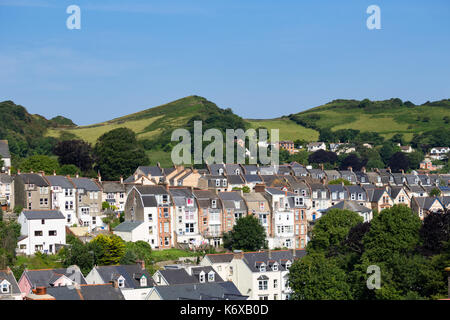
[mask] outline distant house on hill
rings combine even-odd
[[[326,144],[323,142],[312,142],[307,145],[307,151],[310,152],[315,152],[319,150],[326,150]]]
[[[5,172],[10,173],[11,161],[11,155],[9,149],[8,141],[6,140],[0,140],[0,159],[3,160],[3,164],[0,168],[0,172]]]

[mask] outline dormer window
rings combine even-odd
[[[289,270],[290,266],[291,268],[291,263],[292,262],[288,261],[286,263],[286,270]]]
[[[215,280],[215,273],[212,271],[211,270],[208,274],[208,282],[214,282]]]
[[[121,276],[118,280],[118,287],[120,288],[124,288],[125,284],[125,281],[123,277]]]
[[[188,198],[186,199],[187,201],[187,206],[193,206],[194,204],[194,200],[192,198]]]
[[[6,280],[5,280],[1,283],[0,288],[1,286],[1,293],[9,293],[10,291],[10,283]]]
[[[204,283],[205,281],[205,275],[204,271],[201,271],[200,275],[199,273],[199,281],[200,283]]]
[[[239,201],[235,201],[235,207],[236,209],[240,209],[240,202]]]
[[[146,279],[145,275],[143,275],[140,280],[140,286],[142,287],[146,287],[147,285],[147,277]]]
[[[223,175],[223,171],[224,172],[222,168],[219,168],[218,171],[219,175]]]
[[[211,207],[213,208],[217,208],[217,201],[218,200],[214,199],[212,200],[211,201]]]
[[[222,182],[224,187],[228,186],[227,185],[227,179],[223,179]]]
[[[220,179],[216,179],[216,187],[220,187]]]
[[[236,169],[235,172],[236,175],[239,175],[240,173],[240,169]]]
[[[262,272],[266,272],[266,266],[263,262],[260,266],[259,271]]]
[[[273,272],[274,271],[278,271],[278,263],[275,262],[272,267]]]

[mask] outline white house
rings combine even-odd
[[[289,299],[292,292],[288,280],[289,269],[295,260],[301,258],[306,254],[306,250],[279,250],[281,251],[241,252],[235,252],[229,267],[230,277],[237,288],[244,295],[249,296],[249,300],[285,300]]]
[[[81,224],[82,226],[82,221],[78,221],[76,215],[76,187],[67,177],[54,175],[52,176],[46,176],[44,177],[48,182],[51,187],[51,191],[52,197],[51,202],[53,210],[60,210],[66,219],[66,225],[71,226],[74,224]]]
[[[144,262],[140,260],[137,264],[131,265],[100,266],[95,266],[86,277],[86,282],[89,284],[102,284],[113,283],[114,287],[119,288],[126,300],[144,300],[154,285],[151,275],[146,271]]]
[[[18,242],[18,252],[27,255],[32,255],[39,251],[43,253],[53,254],[56,253],[56,245],[66,245],[66,240],[65,217],[59,210],[51,210],[31,211],[23,211],[19,216],[18,221],[21,226],[21,236]]]
[[[315,152],[319,150],[326,150],[326,144],[323,142],[312,142],[307,145],[307,148],[308,152]]]
[[[442,160],[446,158],[446,154],[450,152],[450,147],[435,147],[430,150],[430,157],[437,160]]]
[[[1,173],[0,174],[0,208],[10,207],[11,205],[12,198],[14,194],[13,189],[13,180],[11,176],[7,174]]]
[[[186,243],[193,247],[200,246],[203,242],[203,238],[199,231],[199,219],[197,202],[192,192],[189,188],[170,188],[170,192],[174,203],[174,229],[176,236],[176,241],[179,243]]]

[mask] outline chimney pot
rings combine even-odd
[[[241,250],[234,250],[233,252],[235,260],[236,259],[243,259],[243,251]]]

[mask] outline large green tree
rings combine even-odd
[[[94,163],[94,159],[91,146],[90,144],[81,140],[65,140],[67,141],[62,141],[57,144],[54,149],[54,153],[59,157],[59,161],[61,165],[74,165],[84,171],[91,170]]]
[[[328,252],[334,250],[341,245],[341,244],[346,238],[351,228],[352,228],[358,224],[363,222],[363,218],[357,213],[349,210],[331,209],[317,221],[312,230],[312,238],[308,245],[308,252],[318,251],[319,252]]]
[[[230,249],[236,250],[255,251],[265,247],[266,243],[266,234],[264,229],[257,218],[252,215],[248,215],[248,216],[238,219],[235,225],[232,230],[228,233],[224,235],[224,246]]]
[[[31,172],[29,171],[37,172],[44,171],[48,175],[53,174],[53,172],[59,170],[59,164],[56,158],[51,157],[44,155],[35,155],[25,159],[20,163],[19,168],[24,172]]]
[[[99,137],[94,149],[97,161],[97,168],[105,179],[111,180],[115,180],[119,179],[121,175],[127,176],[132,174],[137,167],[143,165],[147,165],[149,160],[144,150],[137,140],[135,134],[132,130],[125,128],[119,128],[108,132]]]

